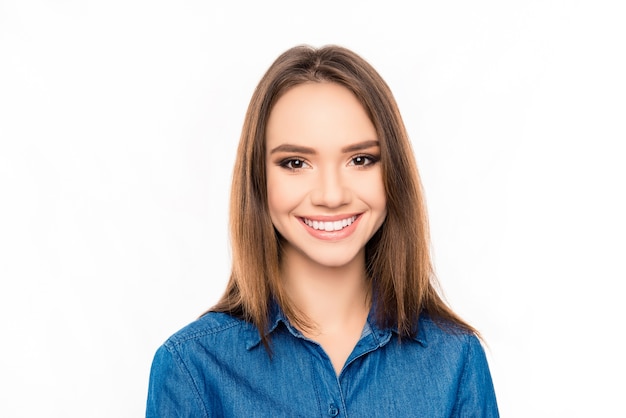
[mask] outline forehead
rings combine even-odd
[[[371,140],[376,139],[376,131],[365,109],[353,93],[345,87],[336,83],[324,82],[310,82],[295,86],[282,95],[275,104],[270,114],[266,131],[266,138],[268,145],[277,144],[284,142],[305,144],[312,146],[324,141],[337,142]]]

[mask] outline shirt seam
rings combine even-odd
[[[175,359],[178,367],[179,367],[189,382],[194,391],[194,396],[197,402],[200,406],[205,417],[209,418],[208,409],[204,403],[201,396],[200,391],[192,375],[185,362],[180,355],[175,347],[171,347],[166,344],[165,347]]]
[[[178,335],[169,339],[169,342],[174,345],[180,345],[188,341],[197,339],[202,337],[216,334],[238,326],[243,326],[239,321],[234,320],[231,322],[207,329],[196,331],[192,333],[183,335],[185,336]]]
[[[462,371],[459,378],[458,385],[456,393],[454,406],[451,412],[452,416],[456,415],[459,408],[460,396],[460,392],[462,388],[465,375],[467,370],[468,364],[470,364],[473,350],[472,345],[470,340],[470,335],[464,333],[465,350],[466,352],[464,357],[465,359]]]
[[[322,414],[323,417],[322,401],[320,388],[318,387],[319,383],[317,379],[315,378],[316,376],[316,369],[312,355],[309,359],[309,365],[311,373],[312,383],[316,396],[317,403],[318,407],[318,412],[319,410]]]

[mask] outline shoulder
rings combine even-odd
[[[241,332],[255,332],[255,328],[249,323],[225,313],[217,312],[208,312],[201,317],[185,326],[177,331],[168,338],[163,345],[167,347],[186,345],[203,340],[218,338],[223,339],[228,337],[228,334],[238,334]]]
[[[156,351],[151,365],[148,400],[146,417],[179,416],[209,416],[210,407],[206,403],[206,393],[210,392],[208,388],[211,380],[218,376],[223,365],[233,361],[233,357],[239,355],[246,345],[242,343],[252,334],[253,327],[246,322],[224,313],[210,312],[185,326],[170,336]]]
[[[259,338],[257,329],[250,323],[225,313],[210,312],[185,326],[173,334],[158,348],[153,361],[153,368],[160,370],[167,370],[176,369],[196,380],[202,380],[204,375],[230,362],[235,361],[243,356],[252,342]]]
[[[489,397],[493,396],[493,386],[485,350],[482,341],[473,333],[453,323],[426,318],[420,319],[420,327],[418,336],[422,336],[425,345],[432,356],[436,356],[439,360],[444,362],[453,369],[458,371],[459,380],[472,387],[489,392]]]
[[[450,382],[456,382],[453,386],[457,388],[454,408],[452,416],[470,416],[495,417],[499,416],[494,387],[488,362],[482,342],[477,335],[453,323],[423,318],[420,322],[420,332],[424,337],[431,356],[437,359],[439,365],[438,372],[440,377],[448,373]]]
[[[445,348],[449,350],[463,352],[474,349],[482,349],[481,343],[478,337],[473,333],[465,329],[450,321],[433,319],[426,315],[420,317],[418,328],[418,333],[416,339],[425,346],[432,347],[436,347],[439,349]]]

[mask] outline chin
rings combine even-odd
[[[359,259],[358,252],[354,253],[350,253],[338,254],[339,251],[335,251],[325,254],[319,254],[309,257],[313,262],[323,267],[332,268],[341,268],[349,265],[355,263]]]

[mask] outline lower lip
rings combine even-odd
[[[356,219],[352,223],[346,227],[340,230],[336,231],[332,231],[318,230],[311,227],[306,224],[302,218],[298,218],[308,233],[314,237],[321,240],[331,241],[335,241],[339,240],[344,239],[352,234],[356,229],[356,227],[362,217],[359,214]]]

